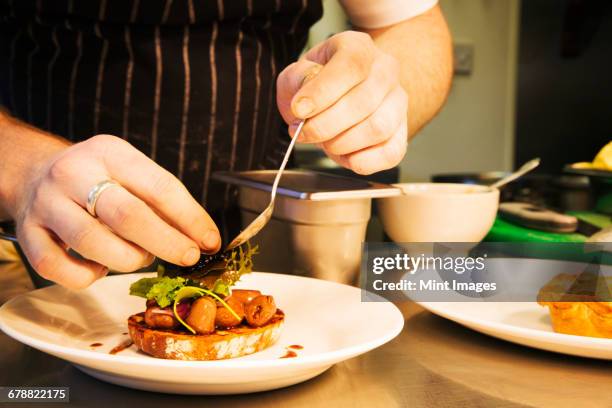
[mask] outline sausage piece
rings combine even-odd
[[[192,303],[190,312],[185,321],[190,326],[199,334],[207,334],[215,331],[215,319],[217,306],[215,301],[209,297],[203,295]]]
[[[236,290],[232,290],[231,297],[235,298],[241,301],[245,305],[258,296],[261,295],[261,292],[257,290],[235,289]]]
[[[171,310],[166,309],[162,309],[157,306],[151,306],[146,309],[145,314],[145,322],[149,327],[159,329],[172,329],[177,327],[179,323],[177,319],[174,316]]]
[[[232,295],[223,300],[228,304],[228,306],[241,318],[238,321],[235,316],[226,308],[220,305],[217,305],[215,320],[215,324],[220,327],[224,327],[228,328],[233,327],[241,323],[244,317],[244,304],[238,299]]]
[[[247,304],[245,308],[245,316],[250,326],[259,327],[265,325],[273,317],[276,312],[276,306],[272,296],[261,295],[256,297]]]

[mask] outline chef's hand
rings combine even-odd
[[[83,288],[106,274],[109,269],[126,273],[149,265],[155,256],[179,265],[192,265],[199,259],[201,251],[217,251],[221,242],[218,229],[210,217],[188,192],[179,180],[122,139],[107,135],[98,135],[75,145],[50,148],[45,160],[37,165],[20,183],[21,189],[17,192],[13,214],[16,222],[19,242],[31,264],[41,276],[70,288]],[[113,186],[101,192],[95,208],[98,217],[94,218],[85,209],[89,191],[98,183],[109,178],[121,185]],[[78,259],[67,252],[69,247],[86,259]]]
[[[339,164],[360,174],[369,174],[396,166],[402,159],[406,152],[408,136],[407,122],[408,98],[400,83],[399,64],[395,58],[377,48],[369,35],[358,32],[348,31],[336,35],[312,48],[298,61],[288,66],[279,76],[277,82],[277,105],[293,136],[300,119],[307,119],[298,141],[319,144],[328,156]]]

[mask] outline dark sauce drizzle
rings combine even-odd
[[[286,358],[293,358],[297,357],[297,353],[295,351],[291,350],[287,350],[286,354],[284,356],[280,357],[281,359]]]
[[[128,340],[130,341],[125,341],[120,344],[112,349],[113,350],[110,350],[109,354],[113,355],[118,353],[128,348],[133,344],[132,340]]]

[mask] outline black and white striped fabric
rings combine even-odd
[[[218,170],[239,170],[276,167],[288,142],[286,130],[277,112],[274,93],[276,75],[289,63],[297,58],[306,41],[308,29],[323,13],[320,0],[0,0],[0,102],[13,116],[76,142],[103,132],[121,136],[181,179],[195,197],[212,210],[224,207],[229,193],[225,187],[210,182],[211,173]]]

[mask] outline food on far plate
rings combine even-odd
[[[610,300],[610,289],[612,285],[612,279],[600,278],[595,274],[583,273],[578,277],[568,274],[559,274],[541,289],[538,298],[538,303],[543,306],[548,307],[554,331],[560,333],[584,336],[607,338],[612,338],[612,302],[603,300]]]
[[[571,165],[572,168],[581,169],[591,169],[608,171],[612,171],[612,142],[610,142],[602,148],[596,156],[592,162],[581,162],[575,163]]]
[[[158,277],[140,279],[131,285],[129,294],[146,298],[146,310],[128,317],[129,334],[135,345],[144,352],[158,358],[185,360],[218,360],[238,357],[263,350],[278,341],[284,319],[284,313],[277,307],[273,297],[263,294],[259,290],[231,289],[241,276],[252,270],[252,256],[257,252],[247,244],[245,250],[241,247],[228,252],[214,255],[203,255],[196,265],[189,267],[181,267],[169,264],[162,265],[158,270]]]

